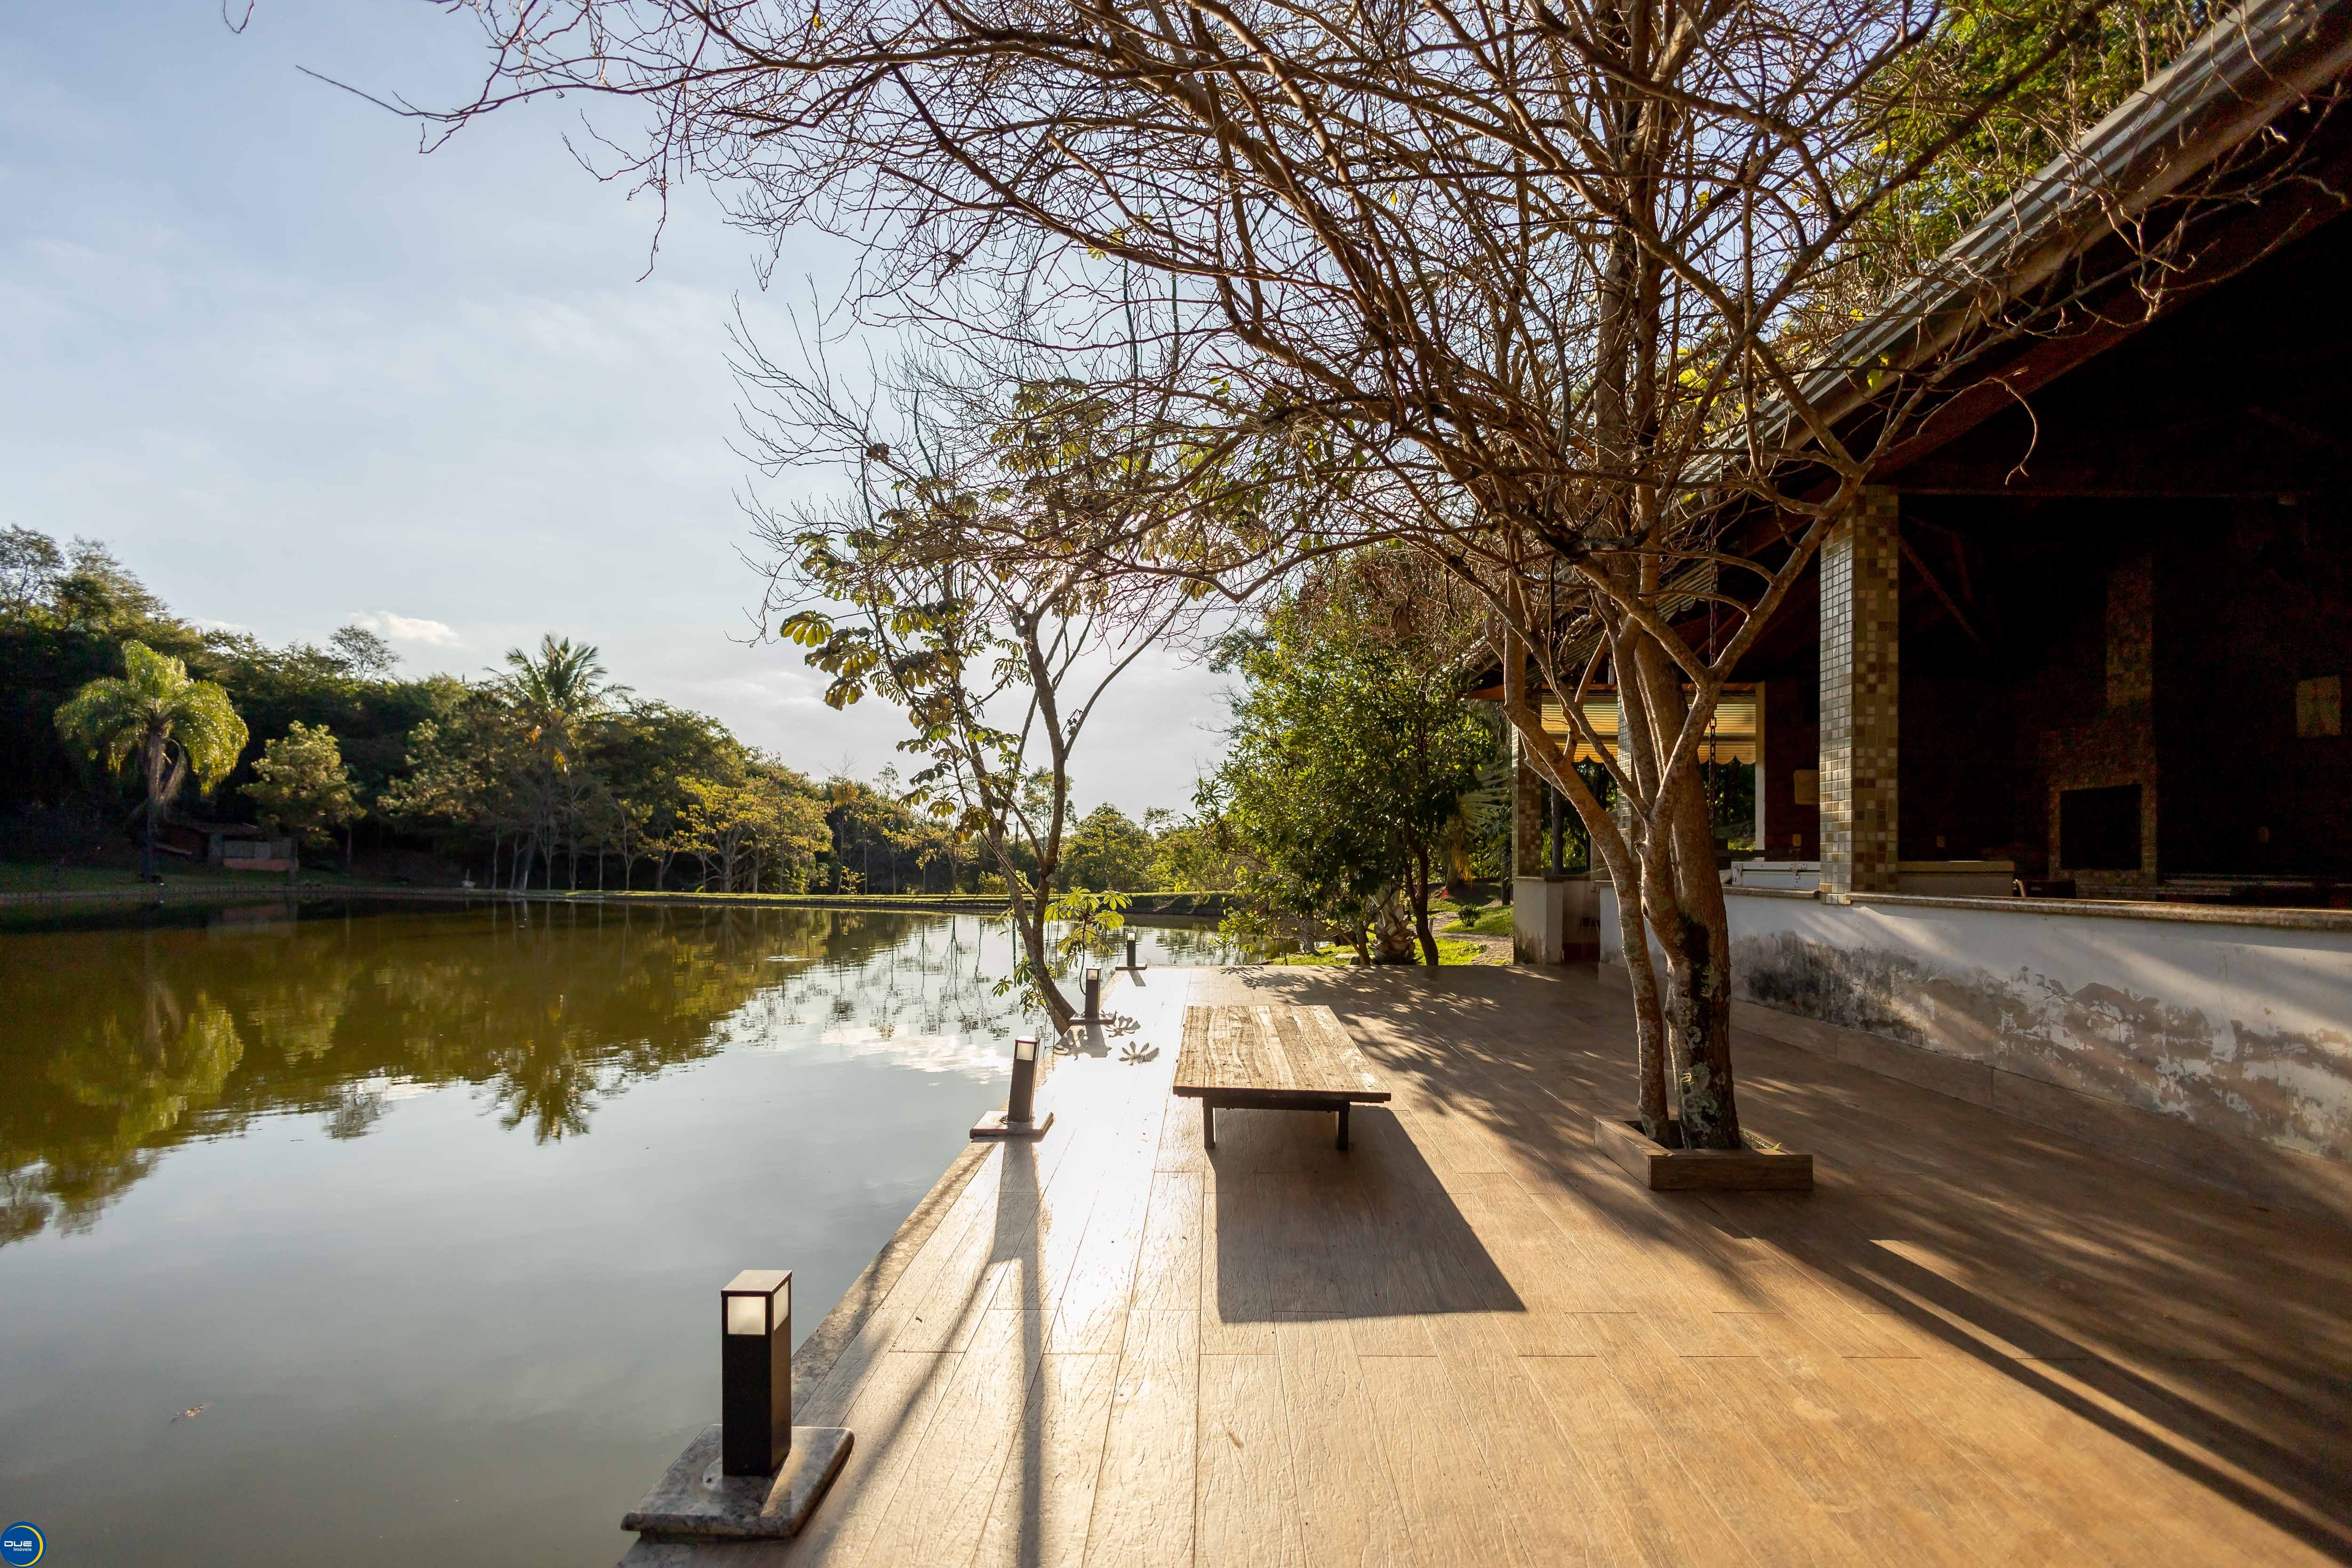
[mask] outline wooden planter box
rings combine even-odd
[[[1749,1147],[1739,1151],[1690,1150],[1665,1147],[1644,1135],[1634,1122],[1604,1117],[1594,1120],[1594,1137],[1600,1150],[1641,1184],[1654,1191],[1685,1192],[1759,1191],[1809,1192],[1812,1190],[1812,1155],[1787,1151],[1772,1142],[1746,1133]]]

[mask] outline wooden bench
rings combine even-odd
[[[1205,1147],[1215,1148],[1215,1110],[1219,1108],[1334,1110],[1339,1114],[1337,1149],[1348,1150],[1350,1104],[1387,1102],[1391,1098],[1329,1006],[1188,1006],[1172,1093],[1202,1101]]]

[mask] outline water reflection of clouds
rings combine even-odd
[[[1003,1076],[1009,1068],[1010,1035],[946,1033],[882,1032],[886,1026],[868,1024],[826,1028],[814,1044],[848,1057],[871,1059],[881,1065],[935,1073],[952,1073],[981,1080]]]
[[[8,1028],[0,1034],[0,1247],[51,1229],[87,1230],[175,1143],[236,1138],[260,1118],[316,1116],[334,1141],[366,1138],[399,1101],[455,1089],[480,1098],[502,1125],[547,1144],[587,1134],[599,1107],[632,1085],[734,1050],[788,1053],[980,1081],[1002,1078],[1015,1034],[1043,1030],[1000,980],[1014,967],[1010,931],[1003,921],[927,913],[688,907],[481,905],[368,907],[282,902],[249,910],[84,913],[0,932],[0,992],[8,997]],[[1219,952],[1215,933],[1139,928],[1143,962],[1160,964]]]

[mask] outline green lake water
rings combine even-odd
[[[1012,961],[1003,926],[965,916],[492,904],[461,907],[272,902],[244,908],[9,918],[0,936],[0,1517],[37,1524],[56,1564],[607,1564],[628,1544],[616,1521],[718,1407],[714,1293],[742,1267],[793,1268],[796,1329],[811,1331],[1003,1096],[1008,1040],[1025,1022],[994,986]],[[1232,957],[1209,932],[1143,931],[1147,962],[1202,963]]]

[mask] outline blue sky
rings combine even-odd
[[[890,760],[904,721],[874,703],[835,714],[793,652],[744,646],[758,583],[740,557],[746,467],[728,447],[737,394],[726,366],[726,327],[738,295],[755,331],[784,331],[779,302],[759,293],[752,240],[728,228],[707,192],[677,198],[656,258],[653,210],[583,171],[563,143],[578,108],[551,102],[492,119],[422,157],[415,126],[301,73],[300,67],[425,103],[462,99],[483,62],[474,21],[416,0],[260,0],[243,36],[224,26],[215,0],[81,0],[8,8],[0,44],[0,521],[105,540],[182,614],[247,627],[268,639],[316,638],[355,618],[388,633],[410,670],[476,671],[548,629],[599,644],[616,676],[644,693],[709,711],[800,767],[869,773]],[[1171,658],[1147,658],[1126,679],[1076,763],[1081,800],[1179,806],[1220,750],[1218,679]],[[782,258],[776,283],[799,297],[844,275],[838,246],[814,236]]]

